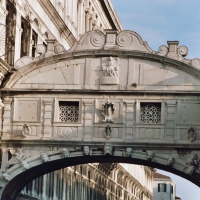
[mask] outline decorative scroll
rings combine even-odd
[[[65,122],[78,122],[79,110],[79,102],[73,102],[69,101],[63,102],[65,101],[61,101],[59,102],[60,114],[60,121]]]
[[[144,123],[160,123],[161,121],[161,103],[141,103],[141,122]]]

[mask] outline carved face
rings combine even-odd
[[[127,147],[126,152],[127,157],[130,157],[132,153],[132,148],[128,148]]]
[[[89,155],[89,147],[88,146],[84,146],[84,153],[85,155]]]
[[[104,147],[104,155],[112,155],[112,146],[110,144],[106,144]]]
[[[195,169],[195,167],[193,166],[188,166],[190,167],[186,168],[185,173],[191,175],[192,175]]]
[[[174,161],[175,161],[173,157],[169,157],[167,163],[168,167],[169,166],[173,165]]]
[[[42,153],[41,156],[41,160],[42,158],[43,162],[48,162],[49,160],[48,156],[46,155],[48,154]]]
[[[61,151],[62,158],[63,157],[69,157],[70,155],[69,151],[65,148]]]
[[[148,151],[147,154],[147,158],[148,160],[152,160],[154,156],[154,152],[150,151]]]

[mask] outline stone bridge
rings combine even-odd
[[[188,50],[185,46],[178,47],[178,41],[169,41],[168,46],[161,46],[157,52],[153,51],[141,38],[137,33],[130,31],[124,31],[119,33],[115,30],[105,30],[105,33],[98,31],[92,31],[85,34],[70,50],[66,51],[61,44],[55,45],[55,40],[47,40],[47,49],[42,45],[36,47],[41,56],[34,58],[24,57],[16,62],[12,72],[8,66],[1,65],[0,81],[1,85],[0,120],[2,162],[0,174],[1,200],[14,200],[26,184],[32,180],[42,175],[61,168],[78,164],[97,162],[115,162],[139,164],[162,169],[183,177],[200,186],[200,102],[199,94],[200,88],[200,59],[189,60],[185,58]]]

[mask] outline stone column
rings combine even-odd
[[[3,122],[3,132],[1,140],[2,139],[10,139],[11,133],[11,104],[13,100],[13,98],[5,98],[4,101],[4,107]]]
[[[21,55],[20,56],[21,52],[21,35],[23,30],[21,28],[21,15],[17,10],[16,17],[16,26],[15,41],[15,51],[14,62],[15,62],[19,59]]]
[[[91,141],[93,129],[92,126],[93,126],[92,122],[93,124],[93,100],[91,100],[87,99],[89,100],[84,100],[84,111],[85,113],[84,117],[85,115],[84,122],[84,139],[82,140],[87,141]]]
[[[2,128],[3,120],[3,113],[4,103],[3,105],[1,98],[0,101],[0,135],[2,135],[2,129],[3,127]]]
[[[51,134],[52,130],[52,117],[53,107],[52,103],[53,105],[53,100],[44,100],[44,124],[43,135],[43,139],[50,138],[52,133]]]
[[[78,5],[78,15],[77,20],[78,34],[77,33],[78,37],[79,40],[80,37],[83,33],[83,23],[84,25],[83,20],[84,16],[83,9],[83,0],[79,0]]]
[[[169,140],[173,140],[175,139],[176,121],[176,101],[170,100],[172,101],[168,100],[170,101],[166,101],[166,112],[165,129],[165,139]]]
[[[133,127],[134,127],[135,121],[135,102],[134,100],[132,101],[126,101],[126,130],[125,141],[129,142],[133,142],[134,134],[133,136],[134,132]]]

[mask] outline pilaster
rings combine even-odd
[[[43,135],[43,139],[48,138],[50,138],[52,134],[52,120],[53,104],[53,100],[44,100],[44,124]]]
[[[2,139],[10,139],[11,133],[11,104],[13,100],[13,98],[5,98],[4,101],[4,107],[3,122],[3,130]]]
[[[165,139],[170,140],[174,140],[175,138],[176,122],[176,101],[170,100],[172,101],[168,100],[170,101],[166,101],[166,111],[165,128]]]
[[[126,128],[125,141],[129,142],[133,141],[134,133],[133,126],[134,128],[135,122],[135,101],[126,101]]]
[[[83,101],[84,105],[84,117],[85,115],[84,120],[84,139],[82,140],[87,141],[91,141],[92,137],[93,127],[92,129],[93,123],[92,125],[93,121],[93,102],[94,104],[93,100],[88,100],[90,99],[86,100]]]

